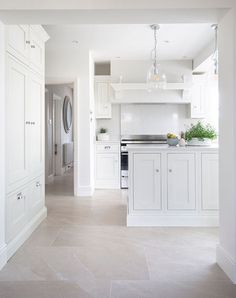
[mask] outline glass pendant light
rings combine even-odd
[[[150,25],[150,27],[153,30],[154,34],[154,47],[151,53],[151,56],[152,64],[147,74],[147,87],[150,92],[151,90],[152,89],[160,89],[158,88],[164,89],[166,86],[167,82],[166,75],[163,73],[161,73],[158,62],[157,57],[157,31],[160,30],[160,26],[157,24]]]

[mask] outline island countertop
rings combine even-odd
[[[127,145],[127,150],[130,151],[150,151],[154,152],[161,151],[182,152],[201,151],[215,151],[217,152],[219,148],[218,144],[213,144],[210,146],[186,146],[182,147],[178,146],[170,146],[166,144],[162,145],[154,144],[129,144],[131,145]]]

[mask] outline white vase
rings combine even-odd
[[[109,134],[107,133],[99,133],[97,136],[98,141],[109,141]]]
[[[192,140],[188,141],[188,146],[211,146],[212,144],[212,140],[208,139],[209,138],[205,138],[201,140],[197,138],[192,138]]]

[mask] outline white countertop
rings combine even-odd
[[[218,151],[218,147],[219,148],[218,144],[214,144],[210,146],[187,146],[183,147],[177,146],[161,145],[145,144],[134,144],[136,145],[129,144],[131,145],[127,145],[127,150],[130,151],[172,151],[178,151],[176,152],[183,151],[185,152],[190,151]]]

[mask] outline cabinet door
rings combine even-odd
[[[156,210],[161,209],[161,177],[160,172],[161,168],[160,159],[160,154],[146,154],[138,153],[134,154],[134,158],[133,163],[134,161],[133,176],[133,198],[134,210]]]
[[[41,73],[44,71],[44,43],[38,36],[36,32],[31,28],[30,29],[30,56],[30,64],[32,68]]]
[[[206,108],[206,92],[205,79],[203,78],[194,78],[194,80],[191,95],[192,93],[191,100],[191,118],[205,118]]]
[[[29,156],[28,154],[29,160],[29,169],[30,175],[34,177],[39,175],[43,171],[44,163],[43,165],[44,156],[43,151],[44,153],[44,125],[43,101],[44,87],[42,79],[36,75],[30,73],[29,80],[29,96],[27,102],[27,112],[28,118],[30,122],[29,131],[28,144]]]
[[[6,94],[7,94],[6,107],[6,157],[7,191],[9,192],[12,188],[16,188],[27,178],[28,172],[27,155],[28,157],[27,142],[29,125],[28,124],[28,120],[26,114],[26,110],[28,91],[27,87],[28,77],[28,70],[19,62],[8,55],[7,66],[7,77]]]
[[[117,188],[119,185],[119,161],[118,154],[114,153],[109,153],[105,154],[99,153],[96,156],[96,187],[101,188]]]
[[[218,188],[219,184],[218,177],[218,154],[202,154],[202,160],[201,183],[202,193],[201,191],[202,199],[202,209],[207,211],[208,210],[218,210],[219,208],[219,193]]]
[[[195,170],[195,155],[190,153],[191,154],[168,154],[167,185],[167,191],[168,189],[167,198],[168,210],[194,210],[196,207],[196,200],[195,187],[196,183]]]
[[[43,176],[41,176],[37,178],[30,184],[29,191],[29,199],[28,197],[29,203],[29,215],[30,219],[32,218],[43,208],[44,204],[44,194],[45,192],[44,187],[44,183]]]
[[[10,26],[6,26],[7,50],[9,51],[9,52],[20,60],[25,63],[28,63],[29,53],[29,48],[30,44],[29,37],[29,26],[27,25],[8,25]]]
[[[6,234],[7,242],[8,242],[22,230],[27,221],[28,205],[27,198],[28,200],[28,191],[27,187],[24,188],[12,194],[7,197],[6,206],[7,213],[6,220]]]
[[[96,114],[96,118],[107,119],[105,118],[110,118],[112,117],[111,112],[110,92],[110,84],[107,82],[98,82],[96,83],[95,84],[95,96]]]

